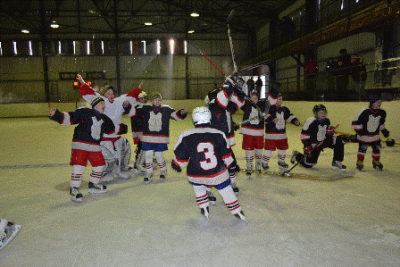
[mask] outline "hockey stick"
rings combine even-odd
[[[200,48],[192,44],[191,45],[196,48],[203,57],[215,68],[225,77],[226,77],[226,74],[211,61],[200,49]]]
[[[234,10],[232,10],[229,15],[227,19],[227,30],[229,41],[232,56],[232,60],[234,65],[234,68],[235,74],[238,70],[235,59],[235,54],[233,45],[233,41],[231,36],[231,32],[230,25],[229,25],[235,13],[234,14]]]
[[[303,160],[307,157],[307,154],[305,154],[300,161],[297,161],[296,164],[293,165],[288,171],[284,171],[281,175],[281,176],[288,175],[290,172],[291,171]],[[310,154],[322,145],[326,139],[325,139],[322,141],[311,150]],[[333,128],[336,129],[339,125],[338,123],[338,125]]]

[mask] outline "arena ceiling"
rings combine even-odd
[[[186,34],[190,29],[198,33],[219,33],[226,32],[226,21],[231,11],[235,10],[235,15],[230,23],[232,32],[245,33],[253,32],[256,28],[265,23],[272,17],[276,17],[278,13],[294,2],[290,0],[0,0],[0,35],[11,35],[20,34],[23,28],[34,34],[71,34],[75,33],[102,34],[136,34],[140,33],[149,34],[172,33]],[[200,16],[195,18],[190,16],[191,11],[197,11]],[[60,26],[56,29],[49,26],[54,22]],[[146,26],[145,22],[151,22],[152,26]]]

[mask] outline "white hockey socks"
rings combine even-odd
[[[270,150],[264,150],[264,154],[262,158],[263,163],[266,165],[268,165],[271,157],[272,155],[272,151]]]
[[[262,154],[263,150],[261,149],[255,149],[255,154],[256,164],[261,164],[262,162]]]
[[[153,173],[153,157],[154,151],[152,150],[146,150],[145,152],[144,150],[145,163],[146,173],[146,177],[151,177]]]
[[[209,205],[208,195],[206,190],[206,186],[202,185],[193,185],[193,187],[196,199],[196,203],[197,203],[200,209],[205,209],[210,206]]]
[[[221,195],[227,207],[232,214],[236,214],[240,213],[241,209],[241,207],[237,198],[231,186],[228,186],[224,188],[219,190],[218,190],[220,195]]]
[[[92,182],[94,184],[98,184],[100,181],[102,174],[103,170],[105,166],[104,165],[102,166],[93,167],[92,173],[90,174],[89,178],[89,182]]]
[[[78,188],[80,187],[83,175],[84,172],[86,167],[85,166],[77,165],[73,165],[73,171],[71,176],[70,187],[74,188]]]
[[[278,161],[282,163],[285,162],[286,154],[286,150],[279,150],[278,148]]]
[[[254,150],[245,150],[246,164],[247,170],[250,171],[252,170],[253,166],[254,154]]]
[[[161,174],[165,176],[167,172],[167,169],[166,162],[163,156],[163,152],[155,152],[155,157],[157,161],[160,168]]]

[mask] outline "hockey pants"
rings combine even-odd
[[[114,142],[110,141],[101,141],[101,147],[102,153],[106,162],[106,166],[102,177],[113,174],[115,167],[118,173],[127,169],[129,165],[131,154],[131,149],[129,141],[126,138],[122,137]]]
[[[300,162],[301,165],[307,168],[311,168],[315,165],[316,165],[320,154],[323,150],[325,148],[330,148],[334,150],[333,160],[336,161],[342,162],[344,158],[344,144],[341,137],[339,136],[336,136],[332,137],[328,137],[322,142],[324,142],[321,146],[317,147],[316,147],[312,150],[311,155],[304,157],[304,155],[300,153],[296,156],[296,160]]]

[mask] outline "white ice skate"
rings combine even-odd
[[[0,250],[1,250],[6,247],[9,242],[15,237],[20,230],[21,229],[21,225],[17,225],[12,222],[10,222],[7,220],[3,218],[0,222]]]
[[[201,208],[201,214],[205,216],[208,222],[209,220],[209,207],[205,207],[207,208]]]
[[[332,166],[332,170],[344,172],[346,171],[346,166],[341,163],[340,161],[334,160],[333,159]]]
[[[147,185],[151,183],[152,179],[152,175],[148,176],[150,177],[145,177],[144,179],[144,183]]]
[[[245,218],[244,214],[241,210],[239,213],[234,214],[235,217],[246,222],[247,222]]]
[[[70,187],[70,190],[71,200],[75,202],[80,202],[82,201],[82,197],[83,197],[82,193],[80,193],[79,188],[74,187]]]
[[[281,170],[282,169],[285,173],[289,170],[289,166],[285,163],[287,162],[281,161],[279,161],[278,164]]]

